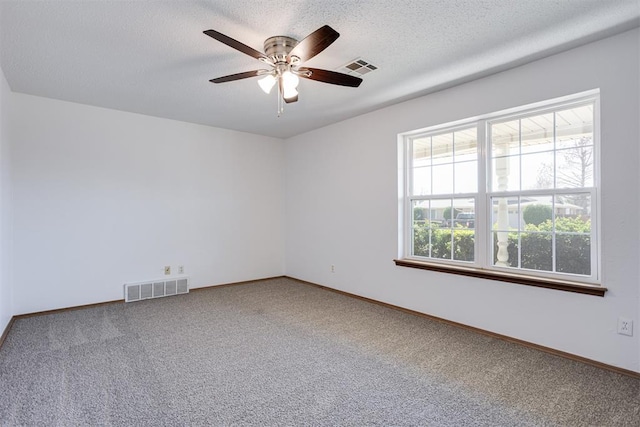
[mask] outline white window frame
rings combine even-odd
[[[399,255],[401,259],[434,265],[438,267],[494,272],[509,275],[599,285],[601,280],[600,273],[600,212],[601,206],[600,193],[600,95],[598,89],[470,118],[403,133],[398,135],[399,205]],[[592,103],[594,107],[593,138],[594,159],[593,164],[593,188],[556,188],[537,190],[497,191],[491,188],[492,173],[491,168],[490,126],[492,122],[501,122],[541,114],[548,113]],[[491,197],[506,197],[565,194],[588,193],[591,198],[591,243],[590,276],[510,267],[493,266],[493,243],[490,230],[492,211]],[[478,128],[478,188],[476,193],[415,196],[411,194],[413,166],[412,141],[418,138],[468,128],[474,126]],[[434,200],[444,198],[475,198],[475,233],[474,250],[475,258],[473,262],[423,257],[412,255],[413,235],[413,216],[412,201],[417,200]],[[555,244],[552,250],[555,257]],[[553,239],[557,236],[554,230]]]

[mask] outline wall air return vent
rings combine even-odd
[[[141,301],[142,300],[162,297],[181,294],[185,294],[189,292],[189,277],[175,277],[170,279],[153,280],[144,282],[129,283],[124,285],[124,294],[125,302]]]
[[[358,58],[339,68],[337,71],[347,74],[357,76],[355,77],[360,77],[368,73],[377,69],[377,67],[368,62]]]

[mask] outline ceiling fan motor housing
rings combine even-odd
[[[264,49],[266,56],[270,58],[275,64],[282,63],[287,63],[287,57],[293,48],[298,44],[298,40],[285,36],[274,36],[265,40],[264,45]]]

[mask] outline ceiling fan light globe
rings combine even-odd
[[[297,87],[299,83],[299,77],[290,71],[285,71],[282,75],[282,79],[284,88],[293,88],[293,89],[297,88]]]
[[[283,88],[283,98],[286,100],[294,99],[298,96],[298,92],[295,87],[287,87],[286,84]]]
[[[258,80],[258,83],[262,90],[267,94],[269,94],[276,82],[276,78],[273,75],[269,74],[264,77],[263,78]]]

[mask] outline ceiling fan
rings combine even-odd
[[[257,59],[270,68],[253,70],[211,79],[211,83],[221,83],[259,76],[265,76],[257,82],[267,94],[277,84],[279,95],[278,100],[280,113],[282,109],[282,99],[287,103],[297,102],[298,98],[297,88],[299,81],[299,77],[326,83],[357,88],[363,80],[361,78],[337,72],[321,69],[299,66],[304,62],[314,57],[328,47],[339,37],[339,33],[326,24],[300,41],[286,36],[273,36],[264,41],[264,54],[230,37],[211,29],[203,33],[239,51]]]

